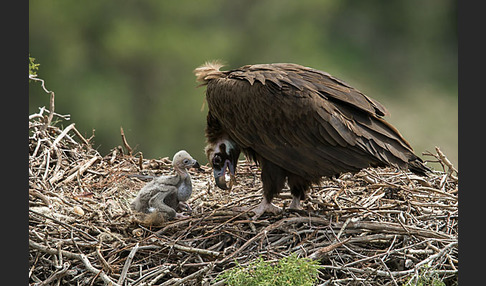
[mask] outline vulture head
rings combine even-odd
[[[235,182],[235,172],[237,165],[238,159],[240,154],[240,150],[236,143],[229,139],[225,138],[206,146],[205,151],[209,162],[213,169],[213,173],[216,184],[218,187],[224,190],[230,190]],[[228,175],[227,171],[229,171],[229,184],[227,184],[227,180],[226,175]]]

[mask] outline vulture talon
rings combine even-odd
[[[266,212],[269,212],[275,215],[281,214],[282,210],[281,208],[274,205],[275,204],[270,203],[264,198],[260,204],[252,210],[255,214],[251,219],[255,221],[256,220],[262,215]]]

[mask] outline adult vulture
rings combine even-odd
[[[411,146],[402,136],[397,129],[382,118],[388,113],[383,105],[342,81],[325,72],[296,64],[284,63],[248,65],[228,71],[219,71],[222,65],[218,63],[207,63],[194,70],[197,80],[207,86],[206,97],[208,106],[207,125],[205,132],[207,143],[205,151],[213,170],[216,183],[221,189],[228,189],[225,174],[228,168],[231,175],[230,189],[233,182],[240,150],[248,157],[260,165],[263,188],[263,199],[260,205],[253,209],[255,220],[265,212],[278,213],[281,209],[271,203],[272,199],[283,189],[286,178],[293,198],[290,208],[299,209],[300,203],[311,185],[319,182],[322,176],[330,177],[345,172],[356,172],[370,166],[392,166],[402,169],[407,169],[419,175],[425,175],[430,169],[425,166],[420,158],[414,154]]]

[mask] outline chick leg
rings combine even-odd
[[[163,213],[169,220],[175,218],[177,214],[175,210],[171,207],[165,204],[164,200],[168,193],[164,192],[160,192],[151,197],[148,203],[149,209],[153,209],[154,213],[156,211]]]
[[[179,208],[185,210],[189,213],[192,213],[192,208],[188,203],[184,201],[180,201],[179,204]]]

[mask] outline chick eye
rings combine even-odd
[[[189,160],[188,159],[184,159],[183,162],[184,164],[188,164],[189,162]]]

